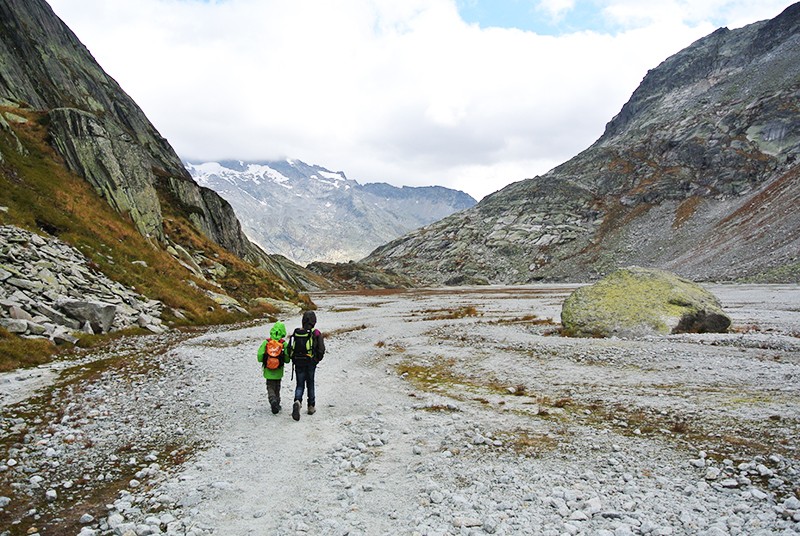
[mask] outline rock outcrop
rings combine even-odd
[[[14,226],[0,226],[0,327],[23,336],[48,338],[57,343],[77,341],[74,332],[95,334],[133,327],[142,327],[156,334],[166,330],[160,318],[164,306],[161,302],[149,299],[98,273],[81,252],[55,238],[46,238]]]
[[[145,150],[125,133],[116,121],[102,121],[97,115],[74,108],[56,108],[49,112],[48,117],[52,143],[65,160],[68,168],[86,179],[105,200],[120,213],[129,215],[141,234],[163,240],[161,208],[155,186],[155,176],[150,168],[141,164],[149,160]]]
[[[65,160],[69,168],[87,179],[112,206],[131,216],[141,232],[161,238],[161,217],[158,208],[160,204],[155,191],[156,174],[188,178],[176,154],[135,103],[112,78],[106,74],[79,40],[54,13],[45,0],[1,0],[0,5],[0,61],[3,66],[0,82],[0,103],[48,111],[53,144]]]
[[[714,333],[726,331],[732,322],[722,309],[719,300],[711,293],[695,283],[665,271],[635,267],[629,267],[616,271],[592,285],[578,288],[565,301],[562,307],[561,320],[565,334],[573,336],[604,337],[635,337],[676,333]]]
[[[719,29],[651,70],[596,144],[543,176],[511,184],[475,206],[378,248],[364,260],[371,265],[404,273],[429,284],[482,278],[491,283],[524,283],[545,280],[592,280],[619,267],[633,264],[667,269],[696,280],[732,280],[755,278],[762,280],[795,281],[800,277],[800,214],[796,209],[800,201],[800,122],[797,103],[800,96],[800,4],[792,5],[772,21],[759,22],[736,30]]]

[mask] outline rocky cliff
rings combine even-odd
[[[376,247],[412,230],[474,205],[476,201],[465,193],[441,187],[397,187],[382,183],[364,184],[347,178],[343,172],[332,172],[320,166],[307,164],[298,160],[254,162],[228,161],[219,162],[187,163],[186,167],[197,182],[214,190],[231,203],[247,235],[267,252],[278,253],[304,265],[313,261],[344,262],[362,258]]]
[[[773,20],[760,22],[736,30],[720,29],[670,58],[648,73],[621,112],[609,122],[603,136],[585,151],[545,175],[514,183],[469,209],[380,247],[364,260],[371,265],[395,270],[427,283],[521,283],[542,280],[590,280],[617,267],[631,264],[668,269],[690,278],[712,280],[754,279],[796,282],[800,274],[800,213],[800,167],[797,160],[800,144],[800,4],[794,4]]]
[[[183,216],[208,239],[229,251],[286,279],[294,287],[315,288],[324,283],[284,258],[267,255],[247,239],[230,205],[214,192],[195,183],[170,145],[158,132],[135,103],[112,78],[106,74],[79,40],[54,13],[44,0],[0,0],[0,105],[8,110],[33,110],[40,114],[38,121],[47,125],[49,141],[70,170],[87,180],[100,195],[121,214],[131,219],[137,230],[155,245],[168,243],[164,220],[165,204],[171,205],[169,211]],[[0,126],[13,136],[6,120]]]

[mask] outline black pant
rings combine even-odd
[[[306,386],[308,389],[308,406],[315,406],[315,377],[316,363],[308,360],[303,362],[295,362],[295,373],[297,381],[294,397],[295,401],[302,401],[304,390]]]

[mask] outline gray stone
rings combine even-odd
[[[49,269],[45,268],[39,272],[36,276],[37,280],[42,283],[47,287],[51,288],[56,287],[59,285],[58,279]]]
[[[114,533],[118,536],[137,536],[136,529],[136,524],[131,522],[124,522],[117,525],[114,529]]]
[[[108,303],[96,301],[74,300],[63,300],[58,302],[58,307],[68,316],[77,320],[82,324],[88,322],[95,333],[105,333],[110,330],[117,312],[117,306]]]
[[[43,284],[39,282],[32,281],[27,279],[15,277],[11,277],[7,279],[6,278],[5,282],[18,288],[23,290],[35,292],[41,292],[45,288]]]
[[[160,319],[156,319],[150,315],[144,314],[140,314],[136,320],[136,324],[140,327],[145,328],[150,325],[155,325],[161,323]]]
[[[9,307],[8,312],[10,317],[14,319],[25,320],[33,320],[33,317],[26,311],[16,304]]]
[[[78,329],[82,326],[77,320],[69,318],[49,305],[42,303],[38,303],[34,309],[51,320],[56,324],[61,326],[65,326],[72,329]]]
[[[28,328],[28,323],[24,320],[15,319],[11,318],[0,318],[0,325],[9,332],[19,334],[27,332]]]
[[[125,518],[119,513],[112,513],[107,519],[108,526],[113,529],[115,529],[125,521]]]
[[[782,502],[783,507],[789,510],[800,510],[800,500],[796,497],[790,497],[786,499]]]
[[[190,508],[198,505],[202,500],[202,495],[196,492],[192,492],[185,497],[179,501],[180,506],[186,508]]]
[[[47,333],[47,328],[43,325],[39,323],[31,321],[27,321],[27,332],[32,335],[43,336]]]
[[[67,330],[61,327],[56,327],[55,331],[51,335],[50,337],[53,342],[57,344],[76,344],[80,340]]]

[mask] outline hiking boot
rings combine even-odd
[[[307,409],[307,411],[308,415],[312,415],[315,413],[316,409],[315,410],[315,405],[309,405]]]
[[[295,421],[299,421],[300,419],[300,414],[301,402],[299,401],[295,401],[293,405],[292,413],[292,417]]]
[[[281,409],[280,405],[276,402],[272,402],[274,403],[271,403],[271,410],[273,414],[277,414],[280,410]]]

